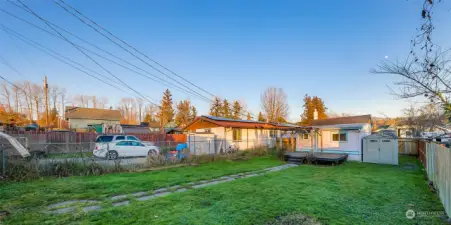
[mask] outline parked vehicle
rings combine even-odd
[[[147,145],[139,141],[135,140],[116,140],[114,141],[105,143],[101,146],[107,148],[100,148],[96,147],[93,151],[94,156],[108,159],[112,160],[123,157],[145,157],[159,154],[159,149],[157,146]]]
[[[96,139],[95,144],[95,148],[97,149],[101,149],[106,148],[107,143],[115,141],[123,140],[134,141],[138,141],[147,146],[154,146],[156,147],[153,142],[146,141],[142,141],[135,136],[131,135],[99,135]],[[158,150],[159,152],[159,148],[157,146]]]
[[[116,148],[118,142],[123,141],[130,141],[123,143],[118,147],[120,151],[124,151],[127,149],[134,151],[135,150],[141,153],[136,153],[136,156],[148,156],[149,151],[153,154],[159,154],[160,152],[159,147],[155,146],[153,142],[139,140],[138,138],[132,135],[100,135],[96,138],[95,147],[93,153],[95,156],[110,159],[114,159],[120,157],[132,157],[134,153],[121,153],[111,148]],[[112,153],[108,156],[107,153]],[[125,147],[129,145],[131,147]]]

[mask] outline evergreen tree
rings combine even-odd
[[[182,127],[186,126],[191,120],[192,118],[192,108],[190,103],[189,100],[183,100],[185,101],[180,101],[177,105],[177,112],[175,116],[175,122],[177,126]]]
[[[259,112],[258,119],[258,121],[264,122],[265,121],[265,117],[264,119],[262,112]]]
[[[306,95],[304,97],[304,103],[303,108],[304,106],[304,111],[302,115],[301,116],[301,124],[304,125],[311,125],[311,123],[314,119],[314,116],[315,108],[318,113],[318,119],[323,119],[327,118],[326,112],[326,108],[322,99],[316,96],[313,97]]]
[[[163,127],[168,123],[172,121],[174,116],[174,110],[173,108],[172,95],[171,93],[167,88],[163,94],[163,95],[162,99],[159,113],[158,113],[160,124]]]
[[[247,120],[252,120],[252,118],[249,112],[248,112],[247,116]]]
[[[222,115],[220,116],[227,118],[232,118],[232,114],[230,109],[230,105],[227,99],[224,99],[222,105]]]
[[[312,103],[317,111],[318,113],[318,119],[326,119],[327,117],[326,111],[327,109],[324,104],[323,100],[320,98],[316,96],[315,95],[312,99]]]
[[[217,97],[215,97],[214,101],[211,106],[210,111],[209,115],[214,116],[218,117],[222,116],[222,104],[221,100]]]
[[[312,120],[313,120],[314,109],[314,105],[312,103],[312,98],[306,94],[303,99],[304,103],[303,108],[304,106],[304,111],[302,115],[301,116],[301,124],[304,125],[310,125]]]
[[[197,109],[193,106],[191,106],[191,110],[190,121],[194,120],[197,116]]]
[[[243,108],[241,105],[238,101],[234,101],[233,108],[233,113],[232,118],[235,119],[241,119],[241,116]]]

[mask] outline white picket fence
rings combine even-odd
[[[443,205],[448,216],[451,216],[451,149],[442,146],[432,142],[426,143],[426,167],[428,178],[431,182],[432,181],[435,188],[438,192],[439,197]]]

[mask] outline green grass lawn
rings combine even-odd
[[[36,223],[63,224],[67,223],[98,224],[261,224],[272,220],[277,217],[292,213],[301,213],[312,217],[323,224],[436,224],[440,222],[438,218],[417,218],[413,220],[406,219],[405,213],[408,208],[418,211],[444,211],[437,196],[429,191],[420,167],[413,158],[401,158],[400,163],[415,163],[418,167],[412,170],[394,166],[348,162],[343,165],[333,167],[305,165],[267,174],[263,176],[253,177],[170,195],[141,202],[134,201],[128,206],[110,208],[85,214],[81,213],[61,215],[47,215],[32,207],[41,204],[41,209],[49,203],[71,198],[101,198],[113,193],[127,193],[140,190],[144,187],[148,189],[249,170],[278,165],[279,161],[267,158],[259,158],[244,162],[222,162],[204,165],[194,168],[180,168],[157,172],[108,175],[97,177],[81,177],[4,185],[0,186],[0,206],[6,204],[6,208],[12,210],[13,214],[7,218],[6,223]],[[45,199],[44,203],[36,200],[40,196]]]
[[[156,189],[194,181],[210,179],[226,175],[249,171],[258,170],[283,164],[281,161],[268,157],[261,157],[245,161],[223,161],[195,166],[176,168],[156,171],[133,173],[108,174],[100,176],[75,177],[63,178],[48,178],[36,181],[20,182],[0,183],[0,210],[7,210],[14,214],[5,221],[21,224],[25,222],[39,224],[48,219],[55,219],[52,224],[57,223],[58,218],[54,218],[40,212],[48,205],[72,199],[85,199],[104,200],[114,195],[126,194],[141,191],[150,191]]]

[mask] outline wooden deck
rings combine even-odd
[[[300,164],[304,163],[308,161],[317,164],[338,164],[342,163],[347,159],[348,155],[349,154],[335,154],[331,153],[313,152],[315,153],[309,152],[287,152],[284,156],[285,161],[293,163]]]

